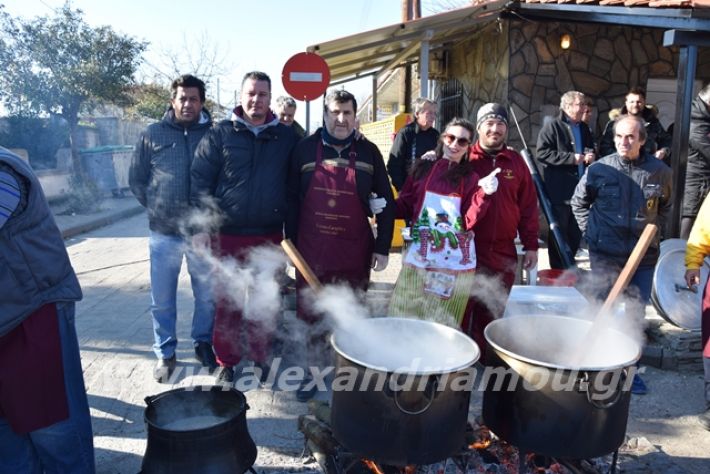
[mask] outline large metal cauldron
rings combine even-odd
[[[473,366],[480,354],[477,345],[461,331],[436,323],[408,318],[375,318],[361,321],[337,330],[330,339],[337,355],[337,375],[333,385],[331,420],[333,434],[340,444],[353,453],[388,465],[401,466],[433,463],[457,453],[465,446],[464,435],[473,380]]]
[[[240,474],[250,469],[256,459],[257,449],[248,431],[246,421],[246,411],[249,407],[243,394],[235,389],[218,386],[194,386],[168,391],[145,399],[147,406],[144,416],[148,432],[147,447],[142,465],[142,474],[192,474],[198,472],[204,474]]]
[[[626,430],[630,397],[630,378],[627,370],[640,358],[640,345],[618,330],[607,327],[601,328],[600,347],[582,349],[592,325],[590,321],[560,316],[512,316],[494,321],[488,325],[483,334],[493,350],[487,362],[493,369],[486,385],[483,402],[483,417],[487,426],[500,437],[524,450],[561,458],[582,459],[597,457],[614,451],[623,443]],[[578,368],[570,365],[581,348],[585,357]]]

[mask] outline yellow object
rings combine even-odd
[[[705,256],[710,255],[710,199],[706,198],[701,207],[695,221],[688,239],[685,258],[686,268],[695,270],[701,268]]]
[[[395,135],[398,130],[412,121],[412,115],[404,113],[400,113],[381,121],[362,124],[359,130],[366,138],[377,146],[381,153],[386,163],[387,163]],[[398,219],[395,223],[394,231],[391,246],[395,248],[403,247],[404,242],[400,231],[406,226],[404,220]],[[397,198],[397,191],[393,188],[394,197]]]

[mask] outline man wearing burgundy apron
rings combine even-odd
[[[687,246],[685,258],[686,269],[685,280],[690,288],[700,283],[700,269],[704,264],[704,260],[710,253],[710,198],[706,198],[701,206],[689,236]],[[710,298],[710,279],[708,279],[704,290],[702,302],[701,327],[702,354],[704,370],[704,388],[705,410],[697,419],[705,429],[710,431]]]
[[[0,146],[0,306],[0,473],[37,473],[48,472],[80,474],[95,472],[91,422],[82,373],[78,343],[74,324],[75,302],[81,299],[82,292],[69,260],[63,240],[51,214],[40,184],[29,166],[17,156]]]
[[[255,71],[246,74],[243,80],[240,105],[234,109],[231,119],[220,122],[205,135],[198,146],[191,169],[191,204],[197,208],[204,208],[208,203],[217,208],[222,221],[211,242],[216,254],[222,259],[233,258],[242,263],[254,248],[266,244],[277,245],[281,242],[286,214],[286,190],[290,155],[298,139],[293,129],[282,124],[270,109],[271,83],[269,76],[262,72]],[[236,298],[246,302],[253,287],[246,290],[243,295],[230,294],[217,286],[216,307],[213,337],[213,345],[219,366],[217,381],[230,383],[234,381],[234,368],[245,356],[259,366],[262,381],[266,376],[272,333],[276,316],[268,311],[246,311],[234,302]],[[210,246],[210,236],[204,230],[193,236],[193,245],[198,248]]]
[[[387,265],[394,224],[394,202],[383,158],[375,145],[362,137],[356,138],[355,125],[357,103],[353,95],[343,89],[329,92],[325,99],[324,127],[299,143],[294,152],[289,183],[289,215],[286,229],[288,237],[293,239],[303,257],[323,284],[345,283],[356,290],[367,291],[371,268],[381,272]],[[318,365],[318,356],[324,348],[325,334],[316,327],[322,316],[313,310],[303,292],[305,284],[300,273],[296,279],[299,292],[297,316],[311,325],[310,338],[306,341],[309,365]],[[377,213],[377,238],[374,237],[368,218],[373,215],[369,202],[372,193],[385,200],[384,207]],[[297,394],[299,400],[304,401],[314,396],[316,388],[307,376]]]

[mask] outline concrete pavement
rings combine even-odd
[[[150,314],[147,220],[132,198],[113,199],[111,206],[94,216],[55,216],[63,232],[73,236],[65,242],[84,291],[84,300],[77,305],[77,323],[85,378],[92,412],[98,473],[138,473],[147,435],[143,422],[144,398],[179,386],[213,383],[214,377],[199,372],[189,339],[189,325],[192,310],[189,280],[185,271],[181,276],[178,293],[179,374],[174,384],[157,384],[151,376],[155,358],[151,351],[152,337]],[[702,375],[648,369],[644,377],[650,388],[648,396],[633,396],[629,419],[628,435],[633,438],[645,438],[650,442],[645,448],[629,451],[622,464],[626,472],[674,473],[691,472],[710,472],[710,435],[696,424],[694,417],[702,408]],[[296,426],[297,417],[306,411],[306,406],[296,401],[293,393],[254,388],[246,393],[250,409],[247,414],[249,429],[260,451],[255,467],[258,472],[319,472],[317,465],[302,457],[303,439]],[[396,253],[390,258],[390,267],[383,273],[372,273],[376,291],[371,292],[371,300],[382,307],[399,271],[400,259]],[[481,392],[473,392],[471,416],[480,414]],[[76,234],[77,229],[93,227],[99,222],[114,222],[86,233]]]

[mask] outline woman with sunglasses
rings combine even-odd
[[[472,228],[488,209],[490,197],[497,189],[497,170],[480,180],[467,158],[474,134],[474,125],[466,119],[454,118],[445,128],[435,149],[436,161],[416,160],[397,200],[397,218],[412,220],[412,243],[407,249],[389,308],[389,315],[422,317],[453,326],[461,323],[473,282],[476,258]]]

